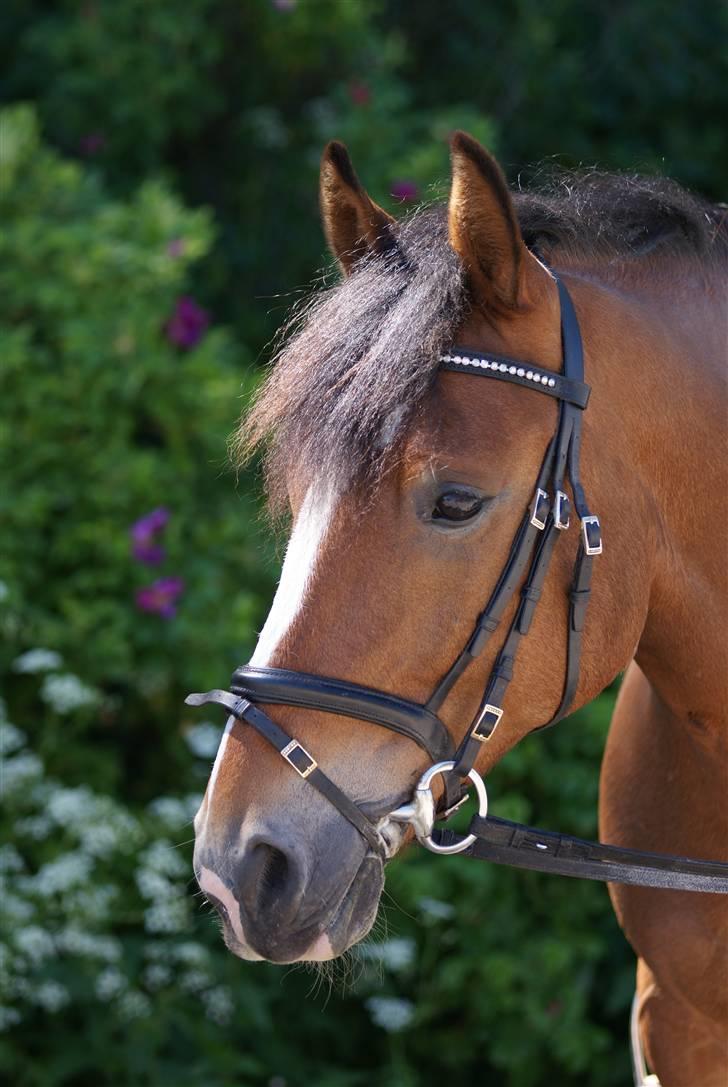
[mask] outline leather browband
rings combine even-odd
[[[455,372],[474,372],[478,369],[484,370],[489,377],[509,382],[540,392],[553,398],[571,404],[583,410],[587,407],[591,390],[590,386],[584,382],[525,362],[518,362],[506,357],[490,354],[486,355],[468,349],[456,347],[449,353],[441,357],[439,369]]]

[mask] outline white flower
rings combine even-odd
[[[377,961],[390,970],[396,971],[408,967],[414,960],[416,948],[413,941],[405,938],[395,938],[376,944],[368,944],[360,947],[360,955],[364,958]]]
[[[20,837],[30,838],[37,841],[43,840],[49,836],[52,826],[52,822],[46,815],[36,815],[15,821],[15,832]]]
[[[43,772],[43,765],[41,761],[34,753],[24,752],[4,761],[2,769],[2,787],[4,796],[25,790],[31,782],[41,777]]]
[[[0,872],[5,873],[19,872],[25,870],[25,864],[20,854],[14,845],[8,843],[0,848]]]
[[[158,963],[151,963],[144,971],[142,976],[145,984],[150,990],[157,990],[169,984],[172,979],[172,973],[168,967]]]
[[[184,941],[173,946],[172,951],[172,956],[175,961],[182,963],[188,966],[195,966],[199,968],[205,967],[209,961],[209,952],[205,946],[189,941]]]
[[[392,1033],[398,1032],[405,1029],[411,1023],[414,1013],[414,1006],[411,1001],[402,998],[381,996],[383,997],[370,997],[366,1002],[366,1006],[374,1023],[386,1031]]]
[[[188,865],[184,857],[170,841],[163,839],[159,839],[154,841],[145,849],[140,858],[143,866],[170,877],[179,876],[186,876],[188,872]]]
[[[188,819],[187,808],[183,800],[170,797],[162,797],[156,799],[149,804],[147,810],[167,826],[171,828],[183,826]]]
[[[49,816],[63,829],[75,831],[85,852],[101,857],[107,856],[114,850],[122,847],[131,848],[139,835],[140,825],[135,818],[108,797],[96,795],[86,785],[73,788],[54,787],[49,793],[44,806]]]
[[[65,891],[84,883],[88,880],[92,869],[92,863],[89,857],[79,852],[64,854],[42,866],[38,873],[28,881],[34,890],[44,896],[48,896],[56,893]]]
[[[119,961],[122,955],[122,944],[113,937],[93,934],[74,926],[70,926],[60,932],[56,938],[56,945],[59,949],[68,953],[91,959],[97,959],[108,962],[114,962]]]
[[[98,975],[95,985],[96,994],[100,1000],[109,1001],[115,998],[127,988],[127,979],[119,970],[114,967],[109,967]]]
[[[91,883],[66,893],[63,898],[63,907],[65,915],[89,923],[100,923],[108,921],[111,904],[118,896],[120,887],[108,884],[100,885]]]
[[[417,903],[422,912],[434,919],[440,919],[445,920],[451,918],[455,913],[455,909],[453,905],[449,903],[425,896],[420,898]]]
[[[70,994],[67,988],[54,980],[48,980],[41,983],[34,992],[34,1002],[41,1007],[50,1012],[57,1012],[70,1002]]]
[[[31,919],[36,913],[36,909],[34,905],[26,899],[13,894],[7,893],[4,889],[0,891],[0,900],[2,903],[2,914],[5,921],[25,922]]]
[[[54,670],[62,666],[62,657],[55,651],[43,648],[35,648],[27,651],[14,660],[12,667],[16,673],[34,674]]]
[[[149,804],[147,809],[149,813],[159,819],[170,829],[178,830],[192,822],[193,818],[201,803],[201,796],[197,794],[191,794],[184,797],[161,797],[154,800]]]
[[[151,1011],[151,1003],[148,997],[138,990],[132,990],[124,993],[120,998],[118,1005],[118,1011],[122,1018],[126,1020],[130,1020],[143,1017],[149,1015]]]
[[[6,756],[13,753],[18,750],[24,745],[26,738],[25,734],[14,725],[7,721],[0,711],[0,755]]]
[[[150,933],[170,933],[186,931],[190,926],[186,899],[179,898],[158,902],[146,910],[144,914],[144,922],[145,930]]]
[[[201,999],[206,1011],[207,1017],[219,1024],[224,1025],[230,1020],[234,1009],[233,1001],[229,989],[223,986],[218,986],[201,993]]]
[[[48,675],[44,678],[40,691],[40,698],[58,712],[62,714],[68,714],[78,709],[98,704],[100,697],[99,692],[83,683],[79,677],[69,673],[61,675]]]
[[[198,992],[209,986],[211,980],[210,976],[207,972],[200,970],[191,970],[186,972],[181,976],[179,984],[183,991],[190,992]]]
[[[81,844],[85,851],[95,857],[101,858],[108,857],[124,843],[124,837],[113,824],[94,823],[84,827],[79,836]]]
[[[89,788],[85,786],[80,786],[75,788],[65,788],[61,787],[54,789],[48,799],[47,806],[48,813],[60,827],[71,828],[82,827],[91,819],[95,818],[99,812],[96,798]]]
[[[141,868],[136,873],[135,877],[138,888],[143,897],[151,901],[160,901],[176,894],[176,888],[165,876],[146,868]]]
[[[169,961],[171,958],[171,945],[166,942],[149,940],[144,947],[144,953],[146,957],[154,961],[165,960]]]
[[[54,957],[56,952],[54,940],[46,930],[36,925],[31,925],[14,933],[14,942],[17,949],[30,960],[34,965],[38,965],[46,959]]]
[[[205,721],[193,726],[186,731],[184,738],[191,751],[198,757],[212,759],[217,752],[223,732],[223,728],[213,722]]]
[[[0,1031],[5,1031],[10,1027],[15,1025],[21,1021],[21,1016],[17,1009],[0,1005]]]

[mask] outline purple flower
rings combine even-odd
[[[348,88],[351,101],[358,106],[365,106],[369,104],[371,100],[371,92],[369,87],[365,82],[356,80],[350,83]]]
[[[390,191],[391,196],[404,202],[408,202],[416,200],[419,194],[418,186],[413,181],[401,179],[393,182]]]
[[[177,301],[174,312],[165,327],[166,334],[171,343],[183,349],[190,349],[198,343],[209,324],[208,314],[189,296],[181,296]]]
[[[185,241],[181,238],[175,238],[170,240],[167,246],[167,253],[172,258],[178,258],[183,255],[185,248]]]
[[[134,541],[132,548],[133,557],[138,561],[150,565],[159,565],[164,559],[166,554],[164,548],[150,542],[142,542]]]
[[[106,138],[102,132],[98,131],[94,131],[86,134],[79,139],[79,149],[82,154],[90,157],[99,153],[106,146]]]
[[[296,5],[296,0],[272,0],[272,6],[278,10],[285,12],[293,10]]]
[[[132,526],[130,532],[132,540],[132,554],[136,560],[151,565],[155,565],[161,562],[165,556],[164,550],[158,543],[156,538],[164,529],[170,517],[169,510],[164,507],[159,507],[136,521]]]
[[[176,600],[184,590],[184,582],[181,578],[173,577],[159,578],[151,584],[136,591],[136,605],[141,611],[158,614],[164,618],[172,618],[176,613]]]

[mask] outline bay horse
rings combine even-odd
[[[496,160],[471,137],[453,136],[450,199],[395,222],[363,189],[343,145],[331,142],[322,156],[320,194],[324,232],[344,277],[299,312],[237,440],[242,457],[264,446],[270,505],[293,519],[280,584],[251,662],[253,672],[331,677],[392,700],[407,736],[407,706],[421,705],[466,645],[489,592],[497,584],[561,409],[557,401],[525,394],[517,383],[557,384],[562,369],[564,293],[574,302],[591,399],[581,434],[582,485],[599,513],[605,543],[594,572],[573,708],[586,704],[624,671],[602,765],[599,830],[605,843],[697,858],[728,859],[726,523],[728,496],[725,449],[728,241],[723,212],[668,181],[593,173],[562,180],[549,191],[511,193]],[[422,749],[365,714],[357,721],[310,701],[281,704],[272,696],[251,729],[231,715],[196,820],[195,870],[201,887],[223,917],[226,943],[240,958],[284,963],[335,958],[368,933],[375,919],[387,862],[413,833],[388,816],[408,797],[428,762]],[[725,1087],[728,1062],[727,915],[722,897],[613,883],[609,889],[620,924],[637,955],[637,1030],[662,1087]],[[555,548],[504,705],[474,764],[481,776],[530,731],[552,720],[562,700],[567,654],[568,587],[581,546],[576,533],[564,532]],[[454,743],[463,743],[498,653],[493,641],[452,684],[439,715]],[[441,366],[456,342],[476,358],[513,359],[513,381],[480,381]],[[503,613],[506,624],[519,603],[514,596]],[[317,791],[305,779],[319,773]]]

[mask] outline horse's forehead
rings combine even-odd
[[[527,396],[518,387],[472,375],[442,372],[438,376],[434,389],[424,410],[408,434],[402,458],[411,472],[419,464],[438,459],[448,461],[455,457],[464,463],[487,458],[496,462],[513,462],[514,453],[521,450],[525,459],[529,459],[532,444],[539,446],[548,430],[553,428],[555,408]]]

